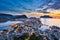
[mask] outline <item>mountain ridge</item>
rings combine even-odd
[[[15,15],[15,16],[8,14],[0,14],[0,22],[4,22],[10,20],[14,19],[12,20],[18,19],[20,19],[23,18],[21,19],[26,18],[28,17],[25,15]]]

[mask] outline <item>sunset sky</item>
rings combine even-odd
[[[14,12],[23,13],[27,12],[27,13],[36,11],[39,12],[45,12],[50,9],[54,9],[55,10],[60,9],[60,0],[6,0],[8,1],[4,0],[0,0],[0,12]]]
[[[60,17],[60,0],[6,0],[8,1],[4,0],[0,0],[0,13],[3,13],[15,15],[26,14],[27,16],[31,15],[32,16],[32,15],[40,17],[38,16],[41,16],[43,13],[44,16],[48,11],[48,15],[56,17]],[[33,14],[34,12],[36,14]],[[32,13],[32,14],[31,14],[31,13]],[[41,14],[41,13],[42,13],[42,14]]]

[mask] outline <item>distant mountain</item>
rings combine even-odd
[[[43,16],[39,17],[41,18],[53,18],[51,16],[45,15]]]
[[[14,15],[6,14],[0,13],[0,18],[5,18],[9,19],[16,18],[27,18],[27,16],[25,15],[18,15],[12,16]]]
[[[13,17],[12,15],[8,14],[6,14],[0,13],[0,18],[5,18],[9,19]]]
[[[15,19],[18,18],[16,19],[21,18],[27,18],[27,16],[25,15],[17,15],[12,17],[14,18],[12,19]]]
[[[0,22],[4,22],[12,19],[16,20],[15,19],[27,18],[27,16],[25,15],[18,15],[12,16],[14,15],[6,14],[0,13]]]

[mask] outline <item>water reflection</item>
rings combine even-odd
[[[51,26],[55,25],[56,26],[60,26],[60,19],[48,18],[41,18],[41,22],[44,24]]]
[[[4,23],[0,23],[0,27],[7,26],[11,24],[22,23],[22,21],[8,21]]]
[[[8,22],[0,23],[0,30],[6,29],[5,30],[10,28],[9,25],[19,23],[24,23],[21,21],[6,21]]]
[[[59,27],[60,25],[60,19],[48,18],[41,18],[42,25],[43,24],[47,24],[45,25],[53,26],[54,25]],[[6,21],[8,22],[0,23],[0,30],[7,29],[9,29],[9,25],[12,24],[23,23],[23,21]],[[27,19],[26,18],[26,20],[27,20]]]

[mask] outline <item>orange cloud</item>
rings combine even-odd
[[[36,13],[26,13],[25,15],[29,17],[35,17],[39,18],[41,16],[47,15],[52,17],[55,18],[60,18],[60,13],[47,13],[49,14],[40,13],[34,12]]]

